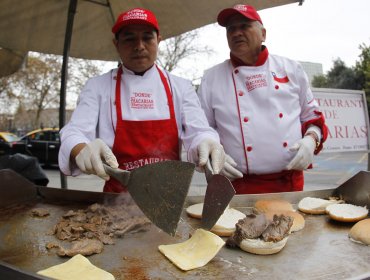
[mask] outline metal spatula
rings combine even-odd
[[[128,191],[136,203],[146,216],[158,227],[167,233],[171,235],[175,234],[189,188],[194,171],[195,165],[189,162],[175,161],[164,161],[147,165],[130,171],[112,168],[104,163],[105,172],[127,187]]]
[[[349,203],[360,206],[367,206],[368,209],[370,209],[370,171],[360,171],[352,177],[338,187],[334,190],[333,195],[338,197]]]
[[[222,175],[217,174],[213,174],[213,171],[210,160],[208,160],[206,165],[205,172],[206,178],[208,183],[207,186],[204,202],[202,213],[201,226],[203,229],[210,230],[215,224],[227,207],[235,194],[235,191],[229,179]]]

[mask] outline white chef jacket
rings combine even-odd
[[[300,64],[287,58],[269,54],[264,64],[259,66],[240,66],[234,68],[230,59],[207,70],[202,79],[198,92],[201,103],[210,125],[216,129],[219,134],[221,143],[228,154],[236,161],[238,170],[245,174],[269,174],[279,172],[285,169],[296,153],[289,151],[290,147],[302,137],[301,126],[306,121],[318,118],[314,111],[319,111],[318,106],[310,89],[308,78]]]
[[[112,70],[100,76],[95,77],[87,81],[79,97],[78,104],[68,124],[64,126],[60,132],[61,138],[61,145],[59,155],[59,166],[62,172],[67,175],[77,175],[81,173],[79,169],[70,162],[70,154],[73,147],[80,143],[88,143],[97,138],[101,139],[111,148],[113,147],[117,117],[115,105],[115,92],[117,68]],[[143,76],[137,75],[123,66],[123,71],[121,83],[121,96],[122,116],[123,120],[157,120],[170,118],[165,90],[156,67],[151,67]],[[163,71],[169,83],[173,99],[175,114],[178,130],[179,140],[183,142],[185,148],[188,152],[188,158],[193,162],[198,162],[197,146],[204,138],[209,138],[219,142],[219,138],[216,132],[209,125],[202,109],[197,95],[190,81],[178,77]]]

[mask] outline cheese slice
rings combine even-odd
[[[176,244],[165,245],[161,245],[158,247],[159,251],[163,254],[173,263],[179,268],[185,271],[201,267],[207,264],[210,260],[214,258],[221,248],[224,246],[225,242],[218,236],[208,231],[201,229],[197,229],[194,233],[192,237],[184,242]]]
[[[113,275],[95,266],[85,257],[80,254],[73,257],[67,261],[61,264],[53,266],[44,270],[38,271],[37,274],[49,277],[53,279],[62,280],[113,280],[115,279]]]

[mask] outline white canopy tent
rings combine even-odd
[[[59,128],[63,127],[65,122],[66,82],[69,56],[87,59],[114,61],[118,60],[112,41],[113,36],[111,31],[114,21],[121,12],[136,7],[140,7],[152,10],[156,15],[159,23],[161,35],[163,39],[169,38],[206,25],[215,22],[218,14],[223,9],[238,4],[250,4],[259,10],[296,2],[302,4],[303,0],[174,0],[0,0],[0,70],[0,77],[13,73],[19,69],[27,52],[31,51],[50,54],[63,55],[62,79],[60,95]],[[62,187],[66,186],[66,182],[62,175]]]

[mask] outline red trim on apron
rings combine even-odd
[[[132,121],[122,119],[121,98],[121,84],[122,68],[120,67],[117,72],[116,87],[115,91],[117,118],[117,122],[114,142],[112,150],[117,159],[120,168],[126,170],[131,170],[149,164],[166,160],[180,160],[180,149],[178,136],[178,132],[171,92],[167,81],[163,73],[156,67],[159,74],[166,93],[170,115],[170,119],[158,120]],[[121,192],[128,190],[112,178],[104,185],[104,192]]]
[[[234,187],[237,194],[249,194],[272,193],[283,192],[302,191],[304,184],[304,178],[303,171],[291,170],[288,170],[277,173],[258,175],[246,175],[242,178],[234,180],[232,183]]]

